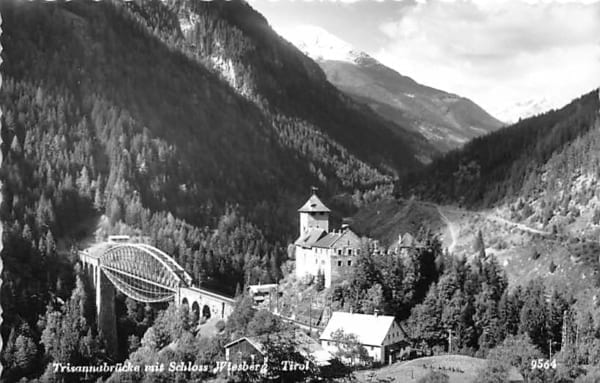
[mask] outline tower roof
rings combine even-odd
[[[305,204],[297,211],[302,212],[307,212],[311,213],[322,212],[330,212],[331,210],[325,206],[321,200],[317,197],[316,192],[315,194],[313,190],[313,193]]]

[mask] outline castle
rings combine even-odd
[[[345,279],[349,274],[361,250],[361,238],[346,225],[342,225],[340,230],[329,231],[329,215],[331,211],[316,195],[316,189],[313,187],[312,194],[306,203],[299,209],[300,231],[298,239],[294,242],[295,254],[296,277],[301,278],[308,276],[316,277],[321,271],[325,279],[325,287],[330,287],[332,282]],[[411,251],[425,248],[426,244],[420,241],[409,233],[399,234],[398,239],[388,248],[379,247],[378,241],[371,241],[368,245],[373,254],[405,256]]]
[[[360,253],[361,238],[350,229],[348,225],[342,225],[342,229],[335,231],[329,231],[329,215],[331,210],[325,206],[316,194],[316,189],[313,188],[312,194],[306,203],[299,209],[300,229],[299,237],[294,243],[295,249],[296,277],[301,278],[311,275],[316,277],[320,271],[324,275],[325,287],[330,287],[332,282],[343,278],[350,273],[352,265],[356,262],[356,258]]]

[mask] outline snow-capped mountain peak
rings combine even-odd
[[[446,151],[459,147],[472,138],[500,128],[503,124],[491,116],[470,100],[433,88],[419,84],[411,78],[403,75],[390,68],[385,66],[366,53],[362,52],[347,42],[320,27],[311,25],[304,25],[296,27],[283,27],[276,29],[279,34],[320,65],[329,82],[360,103],[367,104],[376,113],[388,120],[396,122],[399,129],[407,128],[422,135],[440,151]]]
[[[294,27],[280,28],[277,31],[280,35],[293,44],[299,49],[314,60],[319,61],[342,61],[354,63],[361,58],[369,57],[367,54],[356,49],[349,43],[332,34],[326,30],[320,27],[312,25],[303,25]]]

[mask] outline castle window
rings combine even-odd
[[[348,260],[347,264],[348,262],[348,266],[351,266],[352,262],[351,260]]]
[[[348,249],[347,252],[348,255],[352,255],[352,249]]]
[[[338,267],[341,267],[342,265],[342,261],[338,261]]]

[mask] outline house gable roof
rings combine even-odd
[[[341,328],[345,334],[355,334],[362,345],[381,346],[384,342],[385,338],[394,322],[395,318],[391,316],[359,314],[342,312],[333,312],[333,313],[327,325],[320,338],[322,340],[332,340],[332,334]]]
[[[328,365],[330,360],[334,359],[334,356],[329,352],[323,349],[323,348],[318,342],[302,332],[296,332],[294,335],[294,339],[296,343],[296,350],[302,355],[307,358],[311,358],[317,365],[321,366]],[[224,348],[228,348],[243,341],[247,341],[251,345],[264,356],[266,351],[265,343],[267,336],[254,337],[246,336],[237,339],[225,345]]]
[[[255,337],[241,337],[225,345],[224,348],[228,348],[244,341],[246,341],[259,352],[264,355],[264,351],[265,352],[263,343],[259,338]]]

